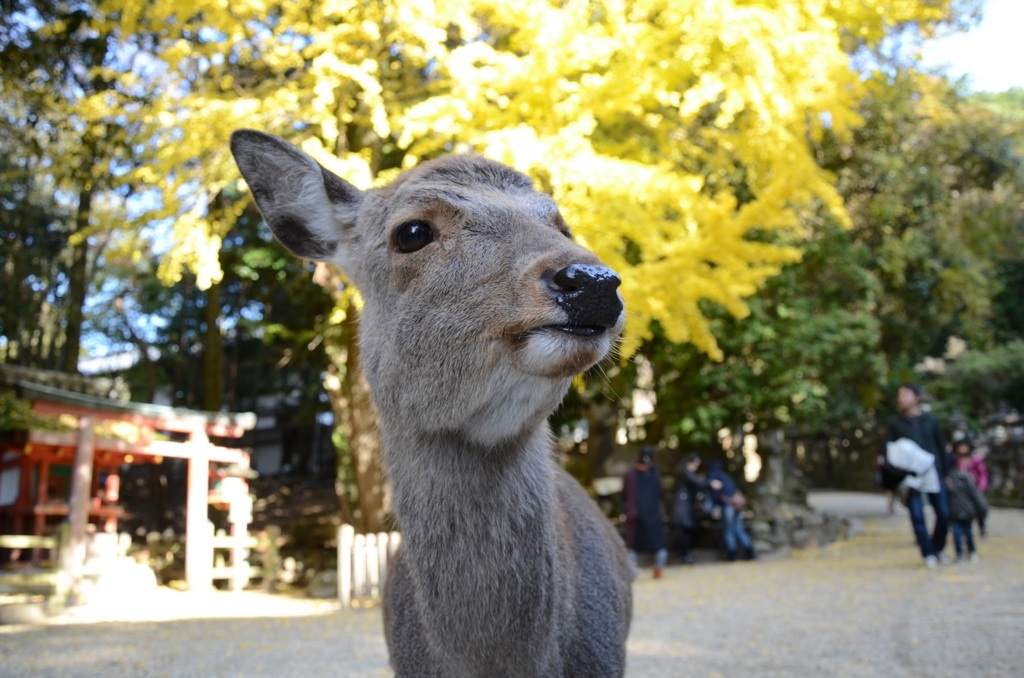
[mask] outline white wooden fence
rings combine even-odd
[[[354,601],[372,601],[379,600],[386,580],[389,564],[392,560],[401,541],[399,532],[383,532],[365,535],[355,533],[355,527],[343,523],[338,530],[338,594],[342,607],[351,607]]]

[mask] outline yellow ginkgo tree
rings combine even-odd
[[[746,313],[745,299],[784,264],[799,259],[799,250],[772,245],[771,231],[800,229],[800,208],[821,203],[842,221],[846,216],[830,177],[817,166],[806,141],[827,126],[840,134],[858,123],[855,113],[863,78],[851,65],[850,48],[875,45],[897,28],[912,23],[927,27],[950,18],[950,1],[868,0],[852,3],[823,0],[567,0],[399,0],[266,3],[262,0],[208,3],[174,0],[101,2],[107,22],[127,40],[142,35],[154,46],[152,59],[121,77],[146,80],[160,95],[146,113],[158,159],[138,172],[163,194],[160,216],[174,218],[174,246],[160,270],[169,281],[190,267],[203,287],[219,279],[219,242],[243,207],[237,203],[213,208],[216,196],[239,180],[227,152],[227,137],[234,127],[255,127],[292,138],[321,162],[361,187],[390,176],[390,171],[445,152],[471,150],[505,161],[534,176],[559,201],[579,237],[622,274],[629,315],[625,352],[636,349],[656,320],[673,341],[691,341],[714,358],[720,353],[697,302],[713,301],[739,317]]]

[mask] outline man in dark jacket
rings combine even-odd
[[[699,524],[696,506],[696,501],[699,494],[708,492],[710,488],[706,480],[697,474],[702,462],[701,457],[696,453],[692,453],[677,466],[671,516],[671,523],[676,535],[682,560],[686,564],[694,564],[690,551],[695,543]]]
[[[906,437],[934,456],[939,479],[939,492],[923,492],[913,489],[908,489],[907,504],[913,529],[923,558],[927,567],[933,567],[940,562],[950,562],[949,556],[944,553],[949,525],[949,508],[946,484],[948,465],[945,440],[938,422],[934,416],[921,408],[921,389],[912,383],[899,386],[897,394],[897,405],[899,412],[889,423],[886,439],[887,443]],[[933,533],[929,538],[924,514],[922,494],[926,495],[935,513],[936,518]]]

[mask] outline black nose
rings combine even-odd
[[[555,302],[567,313],[570,325],[607,329],[613,327],[617,322],[624,307],[616,291],[621,281],[615,272],[608,267],[597,265],[573,264],[556,272],[552,277],[549,286]]]

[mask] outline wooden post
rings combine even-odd
[[[31,508],[35,503],[32,497],[31,488],[31,476],[32,467],[30,454],[31,450],[30,445],[26,445],[24,454],[21,460],[19,486],[18,495],[14,505],[15,507],[23,509],[27,507]],[[22,511],[16,511],[14,521],[14,534],[23,534],[25,529],[25,513]]]
[[[354,542],[354,526],[347,524],[343,524],[339,527],[338,536],[338,594],[342,607],[347,608],[351,606],[352,579],[353,550]]]
[[[103,492],[103,502],[112,506],[119,501],[120,479],[119,473],[117,467],[109,467],[107,476]],[[109,515],[105,520],[104,527],[104,532],[111,533],[117,532],[117,517],[113,515]]]
[[[388,544],[388,562],[394,562],[394,559],[401,544],[401,533],[394,531],[390,533]]]
[[[379,584],[380,595],[384,595],[383,594],[388,573],[388,551],[389,535],[385,532],[380,532],[377,536],[377,553]]]
[[[44,458],[40,464],[37,482],[36,497],[34,503],[37,505],[48,503],[48,487],[49,475],[51,463],[49,459]],[[77,459],[77,448],[76,450],[76,461]],[[37,534],[34,536],[43,536]]]
[[[63,553],[61,568],[68,594],[66,599],[69,604],[74,604],[76,589],[84,570],[87,547],[86,542],[87,536],[86,531],[93,470],[94,446],[94,421],[92,415],[81,415],[78,424],[78,437],[72,472],[68,519],[69,527],[67,547]]]
[[[191,440],[188,473],[188,492],[186,508],[186,528],[185,573],[188,589],[194,591],[204,591],[212,588],[213,542],[208,526],[209,472],[209,442],[204,430],[197,430],[191,434]]]
[[[250,551],[245,545],[248,539],[248,526],[252,522],[253,504],[249,491],[248,483],[243,479],[238,479],[237,490],[230,499],[229,518],[231,533],[235,540],[234,545],[231,550],[231,561],[233,568],[233,575],[230,588],[234,591],[241,591],[248,585],[250,576]],[[249,458],[246,454],[243,460],[238,464],[244,468],[249,468]]]
[[[280,536],[280,527],[276,525],[271,525],[266,528],[264,539],[266,540],[265,547],[265,553],[263,559],[263,588],[265,591],[272,592],[276,591],[276,577],[280,562],[278,547],[278,543]]]
[[[230,553],[230,560],[233,570],[230,586],[232,591],[242,591],[249,582],[250,572],[249,552],[245,544],[248,538],[248,526],[251,521],[252,507],[252,500],[247,494],[240,497],[235,497],[229,508],[229,520],[231,535],[233,542]]]
[[[379,573],[379,554],[377,546],[377,535],[372,533],[366,535],[366,579],[370,597],[375,599],[379,596],[381,591]]]
[[[33,505],[37,507],[48,503],[48,488],[51,463],[48,459],[44,458],[39,467],[39,471],[37,479],[36,496]],[[32,518],[32,534],[35,536],[44,536],[46,517],[34,510]],[[33,548],[31,558],[32,566],[39,568],[41,561],[41,550],[38,548]]]
[[[61,566],[66,560],[70,535],[70,526],[68,522],[62,522],[58,528],[56,544],[51,554],[51,559],[56,565],[56,580],[54,594],[47,602],[49,607],[56,612],[67,605],[70,592],[70,576]]]
[[[366,595],[364,590],[367,584],[367,562],[366,537],[362,534],[357,534],[354,539],[352,552],[353,556],[352,587],[353,594],[361,598]]]

